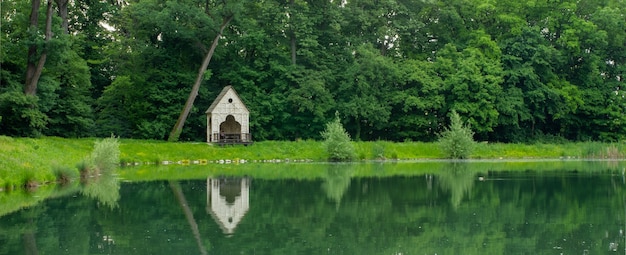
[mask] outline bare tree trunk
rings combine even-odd
[[[381,46],[381,51],[380,49],[381,56],[386,56],[388,44],[389,43],[383,42]]]
[[[58,7],[58,14],[61,18],[62,20],[62,27],[64,34],[69,34],[69,30],[68,13],[68,4],[69,0],[55,0],[56,3]]]
[[[224,29],[234,17],[233,15],[224,18],[218,33],[217,33],[209,50],[205,57],[203,62],[198,72],[197,77],[184,107],[179,117],[168,138],[168,141],[177,141],[179,137],[185,122],[196,98],[206,70],[214,53]]]
[[[32,78],[34,75],[36,67],[36,63],[34,61],[37,52],[37,48],[35,44],[29,46],[27,62],[26,78],[24,89],[25,94],[34,94],[35,89],[29,88]],[[32,0],[31,4],[30,25],[30,29],[37,29],[38,23],[38,10],[40,6],[41,0]]]
[[[41,55],[35,64],[34,60],[37,54],[37,45],[30,45],[28,52],[26,79],[24,93],[28,95],[35,95],[37,90],[37,85],[47,58],[47,52],[46,45],[42,50]],[[52,20],[52,0],[48,0],[47,3],[45,37],[46,44],[52,36],[51,28]],[[40,0],[33,0],[31,6],[30,25],[32,29],[37,29],[38,23],[38,11],[40,4]]]
[[[198,225],[188,204],[180,185],[177,181],[170,181],[169,183],[171,188],[174,193],[176,198],[180,205],[191,228],[193,234],[198,246],[199,250],[202,255],[206,255],[207,253],[202,241]]]
[[[290,34],[291,46],[291,55],[292,65],[296,65],[296,53],[297,49],[295,32],[293,25],[294,21],[290,21],[290,30],[291,36]],[[295,0],[290,0],[290,8],[292,11],[290,15],[290,20],[294,14],[293,12]]]

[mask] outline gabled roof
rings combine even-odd
[[[212,113],[213,111],[222,100],[224,96],[228,93],[229,89],[230,91],[231,89],[241,103],[246,111],[249,112],[248,108],[247,107],[244,102],[243,102],[234,88],[230,85],[224,87],[220,93],[216,98],[211,105],[206,111],[205,113]]]

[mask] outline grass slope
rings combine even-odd
[[[201,143],[173,143],[158,141],[120,139],[121,163],[128,164],[141,163],[161,164],[165,161],[174,162],[191,162],[195,160],[210,161],[229,160],[236,161],[245,160],[249,162],[269,160],[310,161],[325,161],[327,157],[321,141],[269,141],[257,142],[250,146],[227,146],[223,147]],[[15,138],[0,136],[0,189],[14,188],[22,186],[30,180],[34,180],[39,183],[56,182],[55,169],[64,168],[74,168],[91,154],[96,139],[67,139],[54,137],[32,138]],[[519,144],[479,143],[471,156],[475,159],[526,159],[563,158],[623,158],[624,144],[620,143],[612,144],[589,142],[585,143],[549,144]],[[443,155],[437,144],[418,142],[395,143],[383,141],[353,143],[359,160],[394,159],[441,159]]]

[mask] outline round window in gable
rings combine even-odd
[[[232,103],[233,101],[232,97],[231,99],[230,97],[228,100],[229,103]]]

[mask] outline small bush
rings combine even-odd
[[[90,176],[98,176],[98,175],[110,173],[118,167],[120,163],[120,155],[119,142],[117,138],[111,137],[112,138],[107,138],[100,141],[96,141],[92,153],[88,159],[76,164],[82,178]]]
[[[470,155],[475,146],[475,142],[473,138],[474,133],[469,126],[464,124],[457,112],[453,110],[450,117],[450,126],[443,131],[439,136],[438,142],[442,150],[447,158],[458,159],[464,159],[469,158]]]
[[[340,121],[340,117],[336,116],[335,120],[330,122],[326,124],[326,128],[321,134],[324,139],[324,146],[328,155],[328,159],[332,161],[348,161],[352,160],[356,158],[356,151],[354,146],[349,135],[345,130],[343,126]]]
[[[96,142],[91,157],[93,163],[93,167],[99,172],[110,172],[115,169],[116,169],[120,162],[120,152],[118,139],[114,137],[110,137]]]

